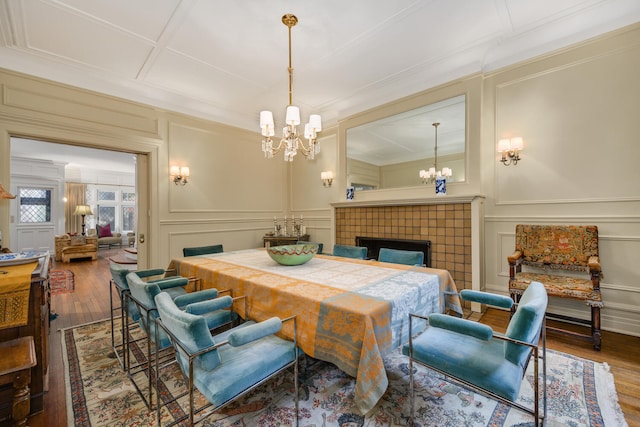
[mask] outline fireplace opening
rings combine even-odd
[[[402,239],[380,238],[360,236],[356,236],[356,246],[362,246],[367,248],[367,259],[378,259],[379,252],[380,248],[386,248],[402,250],[420,251],[424,253],[424,262],[427,267],[431,267],[431,242],[428,240],[410,240]]]

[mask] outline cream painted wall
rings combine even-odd
[[[506,294],[508,283],[507,256],[513,251],[515,243],[514,229],[517,223],[564,224],[596,224],[599,228],[601,261],[604,275],[601,286],[605,305],[602,314],[602,328],[640,336],[640,273],[635,264],[640,251],[640,146],[637,142],[640,131],[638,116],[640,109],[640,26],[636,25],[582,45],[492,74],[484,81],[484,111],[482,149],[482,188],[486,196],[485,215],[486,289]],[[497,139],[514,135],[524,136],[525,146],[518,166],[505,167],[498,162]],[[553,311],[585,318],[589,315],[585,305],[554,299],[550,302]]]
[[[291,214],[297,217],[302,216],[307,231],[312,242],[323,243],[325,252],[331,252],[334,239],[334,234],[331,219],[331,202],[339,198],[345,191],[335,183],[341,174],[336,167],[338,155],[337,128],[323,130],[319,139],[321,146],[321,153],[312,160],[297,158],[294,162],[289,164],[292,179],[289,193],[290,197],[289,205]],[[334,175],[334,180],[331,187],[324,187],[321,178],[321,171],[331,171]]]

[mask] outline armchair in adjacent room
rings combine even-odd
[[[410,330],[416,322],[420,323],[427,319],[429,326],[418,336],[411,336],[408,344],[403,347],[403,352],[410,357],[409,369],[410,375],[409,392],[412,421],[415,415],[414,400],[414,362],[418,363],[443,374],[454,381],[508,405],[533,415],[536,421],[546,419],[546,365],[545,316],[548,300],[544,286],[538,282],[532,282],[523,295],[504,335],[497,334],[487,325],[438,313],[427,317],[411,314],[409,320]],[[510,309],[513,303],[509,297],[464,289],[460,294],[461,298],[470,301]],[[527,367],[532,359],[534,366],[534,399],[533,410],[516,402]],[[539,375],[539,357],[542,361],[542,376]],[[543,410],[539,408],[539,395],[543,401]]]
[[[92,237],[96,237],[97,239],[98,246],[107,246],[109,249],[112,245],[122,247],[122,234],[119,232],[114,232],[111,228],[110,224],[103,225],[105,226],[96,225],[95,229],[88,229],[88,235]]]
[[[185,421],[191,426],[224,407],[240,396],[290,367],[294,367],[294,391],[296,410],[295,425],[298,426],[298,351],[296,337],[295,316],[282,320],[276,317],[257,323],[250,321],[217,335],[211,335],[205,318],[189,309],[180,310],[176,304],[168,295],[161,293],[155,297],[159,315],[156,321],[156,332],[158,339],[162,330],[169,337],[174,347],[177,361],[186,380],[189,389],[168,401],[161,401],[157,408],[158,427],[161,425],[161,406],[178,403],[181,398],[187,395],[189,408],[184,409],[185,415],[167,425],[174,425]],[[286,322],[292,322],[292,330],[293,342],[276,336]],[[193,398],[196,387],[209,402],[197,408]],[[160,372],[167,364],[161,365],[156,356],[156,368],[158,381],[161,376]],[[203,413],[208,408],[212,409]]]

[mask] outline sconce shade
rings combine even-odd
[[[93,214],[89,205],[77,205],[73,214],[74,215],[93,215]]]
[[[10,193],[0,184],[0,199],[15,199],[16,197],[16,196]]]
[[[180,175],[180,168],[177,166],[171,166],[170,171],[170,175],[173,176]]]
[[[509,139],[500,139],[498,143],[498,151],[501,152],[505,151],[509,151],[510,147],[510,143]]]
[[[521,137],[515,137],[511,139],[511,149],[513,150],[517,150],[522,151],[523,149],[523,138]]]
[[[321,179],[325,180],[326,179],[333,179],[333,175],[332,171],[323,171],[325,172],[321,172]]]

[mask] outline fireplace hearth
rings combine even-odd
[[[367,247],[367,259],[378,259],[379,252],[380,248],[386,248],[402,250],[420,251],[424,253],[424,262],[427,267],[431,267],[431,240],[413,240],[403,239],[381,238],[361,236],[356,236],[356,246]]]

